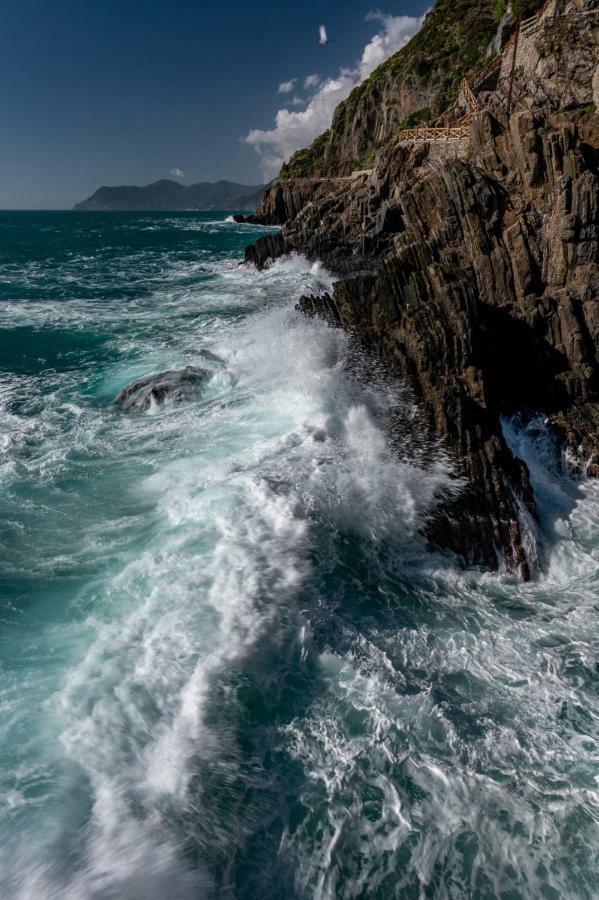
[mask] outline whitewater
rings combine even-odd
[[[575,479],[559,466],[541,417],[526,425],[506,420],[506,436],[530,468],[539,506],[540,574],[528,585],[511,576],[464,569],[454,557],[428,548],[421,530],[441,496],[461,486],[441,448],[428,446],[417,453],[400,436],[417,427],[416,408],[403,387],[388,381],[343,332],[295,311],[298,296],[330,287],[331,275],[296,255],[260,272],[240,264],[244,247],[266,230],[236,223],[225,213],[142,214],[0,213],[0,897],[6,900],[185,900],[189,898],[344,898],[591,898],[599,896],[599,483]],[[196,399],[127,414],[113,402],[121,389],[141,376],[190,365],[209,369],[211,377]]]

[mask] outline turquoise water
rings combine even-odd
[[[441,453],[413,461],[388,441],[389,418],[411,420],[410,404],[398,389],[354,373],[347,336],[294,312],[297,296],[329,285],[328,274],[298,257],[279,262],[263,274],[238,265],[244,246],[263,232],[217,213],[160,214],[0,213],[0,740],[0,896],[4,900],[214,898],[550,898],[599,897],[599,485],[576,482],[555,471],[543,428],[506,425],[509,439],[530,464],[541,507],[541,573],[532,584],[461,569],[448,557],[428,552],[418,534],[440,491],[455,484]],[[193,364],[211,368],[212,378],[195,401],[126,415],[113,402],[120,389],[139,376]]]

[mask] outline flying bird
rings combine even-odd
[[[325,25],[319,25],[319,35],[318,44],[323,46],[329,43],[329,41]]]

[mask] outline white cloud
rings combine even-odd
[[[322,79],[319,74],[311,74],[306,77],[303,84],[305,90],[312,90],[318,86]]]
[[[424,18],[416,18],[409,16],[392,16],[377,12],[373,12],[366,16],[368,20],[381,22],[383,26],[382,31],[374,35],[363,51],[359,68],[361,81],[366,78],[384,61],[404,46],[420,28]]]
[[[274,126],[270,129],[252,129],[243,141],[254,147],[261,158],[261,165],[265,180],[269,180],[276,176],[281,166],[296,150],[309,146],[312,141],[330,126],[334,110],[339,103],[346,98],[355,86],[370,75],[375,68],[406,44],[422,25],[424,17],[392,16],[377,12],[369,14],[368,19],[379,21],[382,27],[364,47],[360,60],[353,69],[341,69],[337,77],[323,80],[316,74],[305,77],[304,88],[313,92],[304,110],[281,109],[276,113]],[[280,86],[292,85],[289,91],[293,89],[296,79]]]
[[[293,90],[298,79],[291,79],[291,80],[283,82],[279,85],[278,89],[278,93],[285,94],[291,93]]]
[[[304,98],[298,96],[294,96],[290,101],[291,105],[298,107],[299,106],[304,106],[306,103],[308,101]]]
[[[170,176],[172,177],[179,178],[183,178],[185,177],[185,173],[179,168],[174,168],[170,170]]]

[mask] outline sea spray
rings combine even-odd
[[[592,897],[598,874],[597,591],[599,576],[599,500],[595,486],[548,469],[539,436],[508,422],[505,428],[530,466],[541,507],[542,570],[534,583],[461,569],[454,559],[428,550],[420,529],[441,493],[457,483],[440,450],[412,460],[390,442],[390,419],[407,399],[401,390],[348,364],[356,354],[346,334],[295,312],[298,294],[331,287],[328,273],[294,256],[260,273],[237,263],[256,229],[212,214],[7,217],[27,237],[2,249],[0,323],[6,371],[1,396],[5,429],[1,462],[3,637],[0,729],[5,750],[0,771],[0,893],[7,898],[319,897],[436,896]],[[112,402],[123,387],[142,375],[207,364],[214,373],[205,390],[185,403],[127,416]]]

